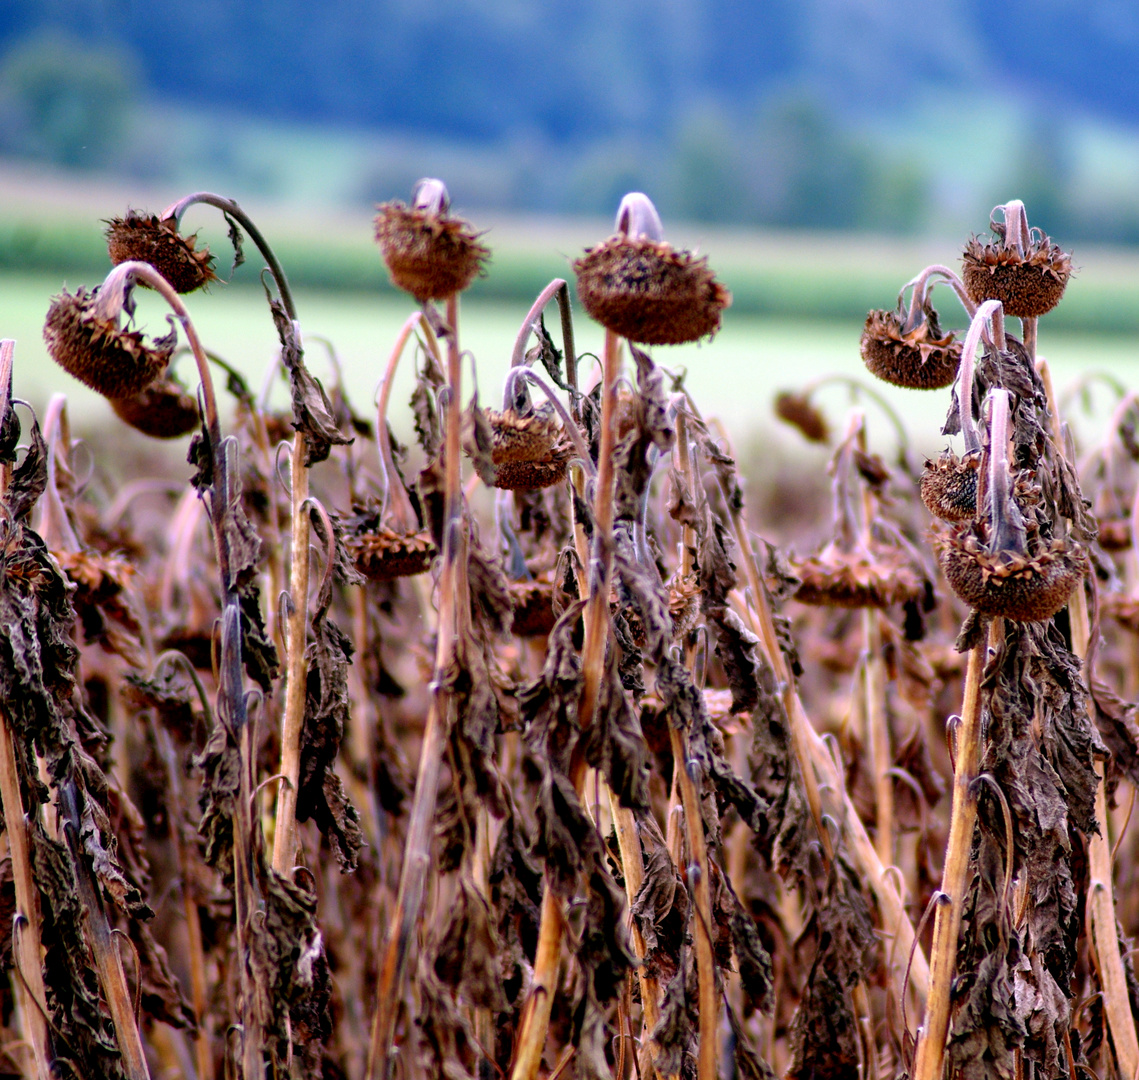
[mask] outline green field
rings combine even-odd
[[[774,437],[792,446],[802,445],[770,420],[772,394],[829,373],[863,375],[857,344],[867,308],[892,305],[900,285],[929,262],[955,263],[959,244],[935,240],[776,234],[679,225],[668,232],[674,241],[704,252],[735,296],[721,332],[711,344],[656,350],[658,363],[688,369],[689,385],[703,408],[722,417],[737,438]],[[81,427],[112,415],[106,405],[53,365],[41,344],[41,326],[50,298],[61,286],[96,285],[108,268],[101,221],[132,206],[159,211],[177,192],[135,190],[0,167],[0,336],[17,338],[16,392],[39,405],[53,392],[66,392]],[[249,205],[295,284],[303,331],[332,341],[342,361],[349,392],[359,410],[367,409],[395,333],[412,308],[409,300],[392,290],[373,243],[368,209],[300,213],[293,207]],[[534,295],[554,276],[570,276],[570,260],[608,231],[604,220],[478,219],[494,255],[488,273],[463,300],[462,344],[476,357],[483,399],[497,397],[517,327]],[[1103,250],[1075,251],[1078,270],[1059,309],[1042,321],[1040,343],[1061,387],[1088,370],[1109,370],[1129,385],[1139,386],[1139,253]],[[257,278],[262,263],[248,244],[246,261],[233,282],[188,300],[207,347],[229,359],[257,384],[277,345]],[[904,417],[920,449],[936,449],[947,397],[878,387]],[[184,221],[217,251],[219,273],[229,275],[229,247],[217,212],[197,206]],[[153,296],[142,296],[138,318],[149,330],[164,330],[163,310]],[[600,349],[600,332],[583,318],[576,320],[580,352]],[[937,292],[947,325],[960,325],[964,316],[947,288]],[[323,348],[310,343],[310,366],[323,377],[329,370]],[[827,391],[835,421],[846,398],[838,388]],[[394,401],[405,401],[411,377],[404,371]],[[406,409],[396,409],[392,422],[407,431]]]
[[[738,439],[772,427],[771,400],[777,389],[797,387],[824,374],[865,375],[858,353],[859,321],[755,316],[728,310],[722,331],[712,343],[656,350],[658,363],[688,371],[688,384],[705,411],[720,416]],[[349,394],[360,412],[368,408],[393,338],[412,308],[411,302],[389,294],[332,294],[322,290],[300,289],[297,299],[304,334],[330,339],[341,361]],[[112,416],[106,404],[56,366],[47,355],[41,339],[42,321],[51,297],[62,283],[58,276],[0,273],[0,335],[17,340],[15,393],[40,406],[53,392],[67,393],[74,413],[84,426]],[[189,297],[190,310],[208,348],[230,360],[257,386],[274,354],[276,340],[263,298],[254,289],[215,287],[211,293]],[[526,304],[473,299],[462,306],[462,344],[477,360],[481,394],[486,401],[498,396],[514,338]],[[1133,337],[1050,332],[1044,323],[1040,349],[1054,365],[1058,387],[1091,370],[1107,370],[1129,385],[1139,386],[1139,354]],[[936,433],[948,402],[946,393],[921,393],[874,385],[900,412],[920,448],[931,449],[940,443]],[[161,307],[153,295],[142,295],[138,321],[149,329],[166,330]],[[601,332],[582,317],[577,332],[581,352],[600,350]],[[309,365],[324,379],[331,371],[323,345],[309,341]],[[407,401],[411,373],[405,369],[397,384],[394,402]],[[847,396],[838,386],[826,393],[836,419]],[[398,429],[408,430],[407,409],[398,409],[392,419]]]

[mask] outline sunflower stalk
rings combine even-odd
[[[840,793],[843,801],[842,820],[848,832],[849,851],[878,904],[885,934],[893,934],[894,946],[890,954],[891,973],[898,1002],[904,1001],[907,984],[919,1003],[924,1003],[928,987],[929,969],[898,888],[878,856],[829,751],[808,718],[776,633],[770,598],[759,572],[742,508],[726,498],[733,535],[740,551],[750,596],[744,611],[780,687],[790,727],[792,746],[804,784],[804,790],[824,854],[833,859],[833,846],[830,831],[823,826],[819,780],[821,774],[831,792]],[[905,966],[912,953],[907,976]]]
[[[410,952],[424,898],[431,857],[431,840],[440,773],[448,734],[453,722],[454,703],[439,681],[451,660],[456,641],[458,610],[459,557],[462,544],[461,431],[461,382],[462,360],[458,339],[459,305],[457,293],[447,299],[446,318],[449,329],[447,344],[448,396],[444,453],[445,483],[444,543],[439,582],[439,606],[435,661],[431,701],[423,736],[414,800],[409,819],[403,866],[395,908],[380,970],[367,1073],[369,1077],[388,1075],[391,1045],[402,996]]]
[[[950,999],[968,876],[970,850],[977,816],[977,779],[981,742],[980,683],[988,651],[997,649],[1002,631],[1000,618],[990,622],[987,644],[980,642],[969,651],[961,719],[957,732],[950,829],[941,887],[938,894],[930,962],[928,998],[923,1023],[918,1033],[913,1080],[941,1080],[949,1025]]]
[[[1109,838],[1103,762],[1097,759],[1096,818],[1099,830],[1087,838],[1091,882],[1088,900],[1098,973],[1103,990],[1104,1008],[1120,1074],[1125,1077],[1139,1075],[1139,1043],[1117,927],[1112,850]],[[1090,689],[1092,674],[1088,667],[1091,644],[1091,630],[1085,590],[1082,583],[1073,593],[1068,606],[1073,650],[1084,665],[1084,678]],[[1043,358],[1035,362],[1044,387],[1050,418],[1052,439],[1057,453],[1064,454],[1065,443],[1058,404],[1049,366]],[[1094,725],[1094,702],[1089,692],[1088,707]],[[1139,507],[1138,491],[1135,505]]]
[[[0,798],[12,867],[16,899],[13,939],[13,952],[18,976],[14,981],[22,1029],[33,1053],[35,1072],[38,1080],[48,1080],[51,1074],[52,1053],[46,1018],[46,997],[43,977],[39,897],[31,865],[27,819],[23,805],[11,726],[6,711],[0,708]],[[0,341],[0,411],[5,417],[12,408],[11,391],[15,341],[7,339]],[[3,464],[0,468],[0,499],[6,497],[11,467]]]
[[[222,635],[219,715],[229,727],[239,752],[240,776],[234,824],[234,893],[241,991],[243,1067],[245,1080],[254,1080],[263,1074],[262,1053],[266,1035],[254,1004],[255,993],[247,958],[249,922],[257,908],[252,861],[256,840],[251,810],[252,788],[252,752],[249,742],[248,718],[241,671],[241,612],[235,584],[229,538],[232,531],[237,502],[236,484],[239,474],[236,442],[222,439],[217,402],[209,361],[185,304],[161,274],[145,262],[129,261],[117,265],[108,275],[99,297],[121,305],[124,292],[135,282],[148,285],[162,296],[174,313],[185,334],[198,370],[206,440],[213,474],[208,496],[222,599]]]
[[[718,1066],[718,1033],[720,1008],[715,976],[715,957],[711,935],[712,919],[709,866],[700,795],[693,773],[698,769],[697,763],[689,758],[686,731],[670,726],[674,775],[678,777],[685,818],[691,863],[686,874],[695,900],[695,938],[699,1002],[698,1080],[715,1080]],[[686,490],[686,497],[695,504],[696,482],[689,442],[687,418],[681,408],[677,414],[676,448],[679,471]],[[696,540],[694,530],[686,524],[682,531],[681,576],[691,574]]]

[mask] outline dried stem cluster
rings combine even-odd
[[[0,343],[0,792],[8,857],[0,866],[12,934],[0,946],[10,977],[0,1071],[36,1077],[466,1077],[761,1078],[1133,1076],[1139,1064],[1132,1004],[1139,996],[1126,935],[1139,931],[1139,903],[1113,881],[1139,862],[1123,809],[1139,779],[1139,561],[1131,545],[1139,512],[1139,395],[1120,393],[1105,439],[1080,458],[1037,347],[1038,319],[1058,301],[1072,264],[1013,201],[992,214],[992,241],[970,240],[960,274],[938,263],[905,284],[895,308],[870,313],[861,340],[868,368],[895,385],[952,391],[945,434],[963,437],[919,478],[891,399],[866,390],[899,442],[896,466],[878,454],[862,407],[833,427],[818,401],[843,375],[780,396],[777,413],[831,449],[832,537],[815,553],[788,557],[754,533],[780,524],[752,511],[728,438],[649,350],[714,334],[731,297],[703,259],[670,246],[653,203],[637,192],[621,201],[613,234],[573,263],[578,301],[606,330],[599,376],[579,378],[569,279],[554,279],[522,317],[499,410],[464,395],[459,296],[486,268],[488,250],[437,180],[421,181],[410,200],[380,206],[374,232],[393,279],[412,299],[380,383],[374,418],[355,412],[334,371],[328,390],[309,372],[295,298],[267,240],[234,201],[199,191],[155,216],[133,212],[109,224],[113,271],[98,288],[53,300],[44,335],[54,356],[145,434],[189,439],[191,474],[113,475],[120,443],[142,460],[141,437],[110,426],[91,447],[88,479],[58,396],[39,421],[12,398],[13,343]],[[260,396],[199,339],[182,294],[216,281],[209,252],[181,227],[193,206],[222,212],[239,258],[244,235],[259,249],[279,352]],[[400,446],[388,424],[398,363],[414,364],[414,449]],[[178,332],[152,341],[131,322],[138,287],[155,290]],[[809,512],[814,466],[804,458],[782,508]],[[196,398],[171,369],[180,335],[196,363]],[[933,303],[938,284],[970,323],[962,341]]]

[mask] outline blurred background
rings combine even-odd
[[[732,289],[735,300],[715,345],[660,354],[690,369],[693,387],[741,433],[768,422],[772,389],[831,371],[859,374],[858,339],[867,308],[892,306],[899,287],[930,260],[954,264],[969,233],[984,232],[994,204],[1022,197],[1033,221],[1074,254],[1079,273],[1060,308],[1041,327],[1041,348],[1067,376],[1093,365],[1128,375],[1139,325],[1139,7],[1130,0],[949,0],[919,5],[906,0],[435,0],[349,0],[321,5],[285,0],[66,0],[7,0],[0,15],[0,334],[21,339],[17,363],[33,361],[31,397],[56,384],[85,401],[78,386],[47,368],[38,333],[48,298],[62,285],[95,284],[107,270],[101,220],[133,207],[157,211],[187,191],[205,188],[235,197],[260,221],[302,295],[305,330],[329,338],[366,401],[392,331],[409,307],[392,293],[370,235],[375,202],[407,195],[421,175],[445,178],[457,209],[485,229],[495,260],[466,303],[467,339],[492,385],[529,299],[585,245],[606,236],[620,195],[640,188],[654,197],[672,241],[697,245]],[[256,292],[258,266],[252,257],[232,283],[191,304],[218,350],[257,370],[273,350],[272,330]],[[219,254],[219,271],[229,277],[224,225],[200,208],[186,218]],[[946,407],[941,396],[887,393],[924,427]],[[946,323],[963,322],[942,289]]]

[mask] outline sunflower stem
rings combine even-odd
[[[981,733],[980,714],[980,683],[988,650],[997,648],[1001,632],[1001,619],[993,619],[990,625],[987,644],[979,643],[969,653],[965,683],[961,722],[958,728],[949,837],[939,896],[946,899],[937,906],[934,926],[929,978],[929,992],[923,1024],[919,1030],[913,1076],[914,1080],[941,1080],[949,1025],[950,999],[963,911],[971,845],[977,814],[976,778],[980,756]]]
[[[588,577],[589,593],[584,614],[583,681],[578,724],[584,733],[593,723],[604,666],[605,648],[609,632],[609,590],[612,573],[615,472],[614,460],[616,396],[620,365],[620,342],[616,334],[606,329],[604,349],[601,429],[594,503],[594,533]],[[559,903],[547,882],[543,899],[539,943],[531,985],[517,1040],[511,1080],[536,1080],[548,1029],[560,947],[562,919]],[[571,765],[571,780],[580,796],[586,775],[584,758],[577,754]]]
[[[38,1080],[50,1080],[53,1058],[46,1018],[46,996],[43,978],[39,897],[31,864],[27,818],[23,806],[12,730],[7,712],[0,707],[0,798],[12,867],[16,899],[13,927],[13,958],[19,973],[12,981],[24,1035],[31,1047]],[[0,341],[0,417],[5,417],[12,407],[11,396],[15,341],[7,339]],[[0,468],[0,499],[6,498],[11,466],[3,464]]]
[[[445,507],[442,562],[439,581],[439,607],[431,705],[424,732],[414,798],[409,818],[402,873],[377,987],[377,1005],[373,1020],[367,1077],[388,1076],[395,1024],[402,998],[410,952],[423,902],[431,860],[432,829],[441,767],[454,706],[450,695],[443,689],[442,678],[452,659],[456,637],[459,569],[457,564],[462,545],[461,432],[461,382],[462,360],[458,339],[459,307],[457,293],[447,299],[446,317],[450,330],[447,340],[447,362],[449,393],[444,451]]]
[[[1088,899],[1098,972],[1103,992],[1104,1008],[1120,1075],[1131,1078],[1139,1074],[1139,1044],[1118,934],[1114,897],[1113,856],[1107,832],[1108,819],[1102,761],[1097,760],[1096,821],[1100,829],[1088,837],[1088,855],[1091,883]],[[1068,602],[1073,652],[1083,661],[1085,683],[1090,684],[1092,673],[1087,669],[1091,645],[1091,629],[1085,590],[1081,583]],[[1041,358],[1035,364],[1044,386],[1051,424],[1051,433],[1058,453],[1064,454],[1064,442],[1059,409],[1048,363]],[[1139,521],[1139,495],[1138,491],[1132,514],[1133,537]],[[1095,724],[1094,701],[1090,693],[1087,698],[1091,722]]]

